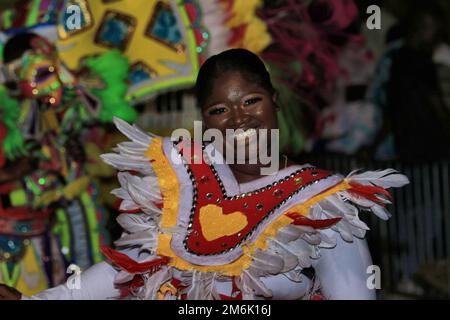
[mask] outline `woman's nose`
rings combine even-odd
[[[240,105],[234,105],[231,109],[231,122],[230,124],[236,127],[237,127],[243,123],[245,123],[246,120],[248,116]]]

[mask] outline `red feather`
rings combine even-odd
[[[125,271],[131,274],[140,274],[149,272],[153,273],[157,271],[164,265],[168,264],[170,258],[166,257],[157,258],[151,261],[139,263],[130,258],[126,255],[120,252],[110,248],[106,247],[102,247],[101,250],[104,255],[115,264]]]
[[[243,297],[242,292],[238,286],[237,285],[236,281],[236,277],[233,277],[232,284],[232,289],[231,296],[223,295],[224,294],[219,294],[220,299],[223,300],[243,300]]]
[[[130,281],[124,284],[119,285],[120,291],[120,299],[123,299],[131,295],[134,290],[143,286],[144,285],[144,281],[141,275],[135,275],[133,279]]]
[[[285,215],[293,220],[292,224],[294,225],[303,226],[307,226],[311,227],[315,229],[327,229],[341,221],[341,218],[328,219],[324,220],[312,220],[296,213],[289,213]]]
[[[375,186],[367,186],[356,183],[350,183],[351,187],[349,191],[357,194],[377,203],[384,206],[384,202],[376,195],[382,195],[386,196],[389,200],[392,200],[392,197],[390,193],[385,189],[381,187]]]
[[[137,214],[142,212],[142,209],[126,210],[121,210],[119,209],[120,212],[124,214]]]

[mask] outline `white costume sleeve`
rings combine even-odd
[[[366,241],[355,237],[352,243],[344,242],[338,233],[330,234],[336,239],[337,245],[334,249],[320,249],[321,257],[317,263],[316,267],[316,271],[321,283],[321,291],[326,299],[335,300],[371,300],[376,299],[376,293],[374,289],[369,289],[367,285],[367,280],[369,276],[367,273],[368,266],[372,265],[372,259]]]
[[[71,289],[66,283],[39,293],[31,297],[22,296],[22,300],[99,300],[114,299],[120,296],[120,292],[114,286],[114,278],[117,272],[112,266],[105,262],[101,262],[93,266],[81,273],[80,277],[81,277],[80,285],[79,289]]]

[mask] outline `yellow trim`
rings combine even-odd
[[[160,234],[158,240],[158,246],[157,251],[158,255],[170,257],[169,265],[182,270],[196,270],[202,272],[216,272],[228,276],[238,276],[251,265],[253,255],[257,249],[263,250],[267,248],[267,239],[276,236],[279,229],[291,224],[293,220],[284,215],[281,215],[265,229],[253,244],[244,244],[242,256],[230,264],[215,266],[201,266],[189,263],[175,254],[171,247],[172,236],[169,234]],[[147,158],[151,160],[153,169],[158,179],[160,188],[163,198],[163,203],[161,228],[171,228],[176,227],[179,203],[179,185],[177,177],[173,169],[164,154],[162,147],[162,139],[158,138],[154,138],[145,154]],[[292,207],[288,212],[294,212],[306,216],[310,207],[327,197],[333,194],[351,188],[346,182],[342,182],[332,188],[308,200],[303,204]]]
[[[157,300],[165,300],[165,297],[168,291],[174,297],[178,296],[178,291],[169,281],[167,282],[161,286],[157,294]]]
[[[40,263],[39,259],[35,253],[33,249],[33,245],[28,245],[25,254],[21,262],[21,274],[15,287],[19,291],[25,295],[30,296],[34,295],[44,290],[48,289],[48,286],[46,276],[43,267]],[[32,278],[36,282],[30,285],[28,278]]]
[[[152,163],[152,167],[158,179],[159,187],[164,200],[163,213],[161,223],[161,228],[171,228],[176,226],[178,210],[179,188],[179,183],[176,175],[164,154],[162,147],[162,139],[158,138],[154,138],[145,154],[145,155]]]
[[[336,193],[350,189],[351,187],[347,182],[343,181],[337,185],[313,197],[302,204],[295,206],[288,210],[290,212],[295,212],[300,214],[304,216],[308,215],[308,209],[315,204],[321,201],[327,197]]]

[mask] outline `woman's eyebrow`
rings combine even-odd
[[[243,96],[242,98],[244,99],[249,97],[247,96],[256,95],[264,95],[264,93],[262,92],[256,91],[252,91],[248,93],[244,95]]]
[[[222,101],[216,101],[214,102],[209,104],[204,108],[205,110],[215,106],[222,105],[226,105],[226,103]]]

